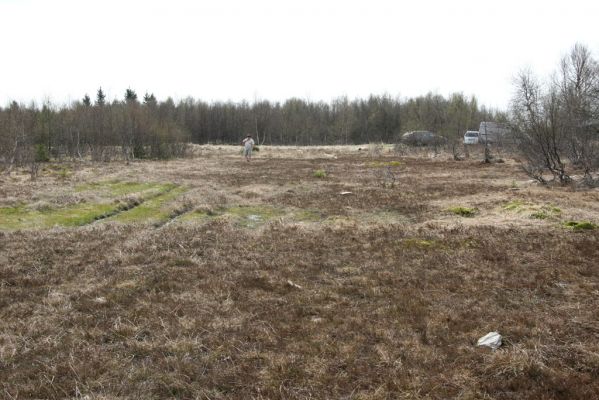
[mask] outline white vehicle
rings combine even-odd
[[[479,140],[479,132],[477,131],[467,131],[464,135],[464,144],[478,144]]]
[[[481,122],[479,129],[479,142],[484,144],[489,143],[498,143],[503,142],[510,139],[510,130],[504,125],[499,123],[493,122]]]

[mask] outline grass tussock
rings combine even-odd
[[[327,177],[327,175],[325,171],[321,169],[320,169],[313,171],[313,176],[316,178],[323,179]]]
[[[550,204],[540,205],[520,200],[513,200],[502,206],[503,211],[515,212],[520,214],[524,213],[527,214],[529,218],[541,220],[552,219],[557,219],[561,214],[561,209]]]
[[[531,204],[520,200],[513,200],[504,205],[503,206],[502,208],[507,211],[514,211],[518,212],[521,211],[528,206],[532,205]]]
[[[448,211],[453,214],[464,217],[472,217],[479,211],[475,208],[466,207],[460,206],[455,206],[457,207],[452,207],[448,208]]]

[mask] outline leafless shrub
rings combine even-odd
[[[516,79],[516,93],[512,101],[512,127],[521,153],[527,164],[524,168],[533,178],[543,183],[547,183],[543,173],[549,173],[563,185],[572,182],[568,160],[571,166],[582,168],[584,176],[583,182],[593,182],[593,174],[599,167],[599,66],[584,46],[576,45],[562,61],[559,75],[550,83],[544,85],[535,78],[530,71],[522,71]]]
[[[529,163],[525,163],[522,167],[523,171],[526,172],[528,176],[540,183],[544,185],[548,183],[544,176],[543,175],[544,169],[538,165],[536,165],[533,163],[527,162]]]
[[[525,170],[536,171],[548,171],[561,183],[568,183],[572,180],[567,172],[564,160],[563,150],[566,139],[566,133],[561,125],[558,94],[553,87],[547,93],[530,72],[521,72],[518,78],[518,89],[512,103],[512,108],[514,120],[514,129],[517,135],[522,153],[528,165]]]
[[[379,167],[373,169],[373,172],[375,179],[380,186],[384,188],[394,188],[396,182],[398,178],[398,174],[392,170],[392,166],[388,165]]]
[[[384,148],[384,147],[383,143],[370,143],[369,142],[368,147],[369,156],[374,158],[375,157],[379,157],[383,154]]]
[[[452,154],[455,161],[463,161],[466,157],[465,153],[466,149],[461,140],[452,140],[450,144]]]
[[[575,45],[569,55],[563,58],[560,66],[559,77],[554,84],[559,89],[564,126],[569,132],[564,150],[566,154],[574,165],[583,169],[585,181],[593,181],[591,174],[599,168],[599,65],[585,46]]]
[[[399,141],[395,142],[393,147],[393,151],[396,155],[403,156],[407,155],[409,151],[409,150],[408,146],[404,144]]]

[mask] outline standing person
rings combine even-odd
[[[247,162],[250,162],[251,158],[252,151],[255,143],[251,135],[248,134],[244,140],[243,138],[242,144],[244,147],[244,155],[246,159]]]

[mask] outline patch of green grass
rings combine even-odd
[[[472,217],[476,214],[478,210],[476,208],[472,208],[466,207],[459,206],[455,207],[452,207],[448,209],[448,211],[454,214],[464,217]]]
[[[563,223],[563,227],[564,226],[573,230],[593,230],[599,227],[595,224],[589,221],[567,221]]]
[[[539,219],[547,219],[555,216],[560,214],[562,210],[557,207],[549,205],[544,205],[530,215],[530,218]]]
[[[320,179],[326,178],[327,175],[325,171],[320,169],[315,171],[314,170],[313,176]]]
[[[188,190],[183,187],[178,187],[172,184],[162,186],[157,194],[151,197],[138,206],[127,211],[121,212],[108,220],[126,223],[141,222],[149,222],[156,223],[168,220],[173,210],[166,205]]]
[[[49,164],[41,170],[52,176],[54,176],[62,180],[65,180],[69,178],[74,174],[71,167],[67,165],[57,164]],[[44,156],[40,155],[42,157]]]
[[[308,209],[303,209],[297,211],[293,213],[293,219],[297,221],[304,222],[318,222],[324,219],[325,217],[322,212],[318,210]]]
[[[118,211],[121,205],[117,204],[101,203],[80,203],[71,206],[60,208],[49,208],[41,210],[33,210],[21,205],[16,207],[0,208],[0,229],[5,230],[28,229],[38,229],[47,228],[55,226],[79,226],[88,224],[96,220]]]
[[[392,167],[397,167],[401,165],[402,163],[399,161],[392,161],[384,162],[376,161],[378,162],[373,162],[369,163],[369,167],[375,168]]]
[[[18,229],[24,224],[24,220],[28,212],[23,205],[8,207],[0,207],[0,229],[5,230],[9,230]]]
[[[37,209],[33,209],[23,205],[0,208],[0,229],[5,230],[28,229],[42,229],[54,226],[82,226],[103,218],[126,222],[130,222],[142,220],[161,221],[169,218],[173,210],[161,208],[163,204],[175,198],[186,190],[173,184],[138,183],[130,182],[117,182],[113,181],[88,184],[79,186],[76,191],[103,191],[112,198],[131,193],[140,193],[148,200],[137,207],[138,200],[109,202],[80,203],[64,207],[57,208],[49,206]]]
[[[203,209],[197,209],[193,211],[182,216],[179,220],[182,221],[198,221],[207,220],[214,217],[218,216],[219,214],[211,210]]]
[[[402,241],[402,245],[407,248],[424,249],[429,249],[442,247],[441,243],[435,240],[431,240],[414,238],[410,238]]]
[[[10,217],[14,215],[17,215],[23,211],[24,207],[24,205],[17,205],[19,206],[5,207],[0,208],[0,215],[4,218]]]
[[[542,220],[550,218],[562,212],[560,208],[550,205],[536,205],[532,203],[526,202],[519,200],[514,200],[501,207],[507,211],[513,211],[519,213],[525,212],[530,213],[529,217],[534,219],[538,219]]]
[[[539,219],[543,220],[549,218],[550,216],[547,212],[543,210],[539,210],[531,214],[530,217],[534,219]]]
[[[71,171],[67,168],[60,168],[56,173],[57,176],[61,179],[65,180],[71,177],[72,175],[72,171]]]
[[[521,211],[524,207],[528,205],[529,204],[520,200],[514,200],[509,202],[503,206],[503,209],[509,211]]]
[[[74,206],[56,210],[53,210],[47,213],[47,217],[45,218],[46,226],[52,226],[56,225],[65,226],[79,226],[88,224],[106,215],[118,211],[118,206],[114,204],[83,203]]]
[[[103,193],[111,197],[122,196],[134,193],[141,193],[151,191],[164,192],[173,188],[174,184],[169,184],[146,182],[133,182],[111,181],[106,181],[102,182],[96,182],[80,185],[75,188],[76,193],[77,192],[91,191]]]

